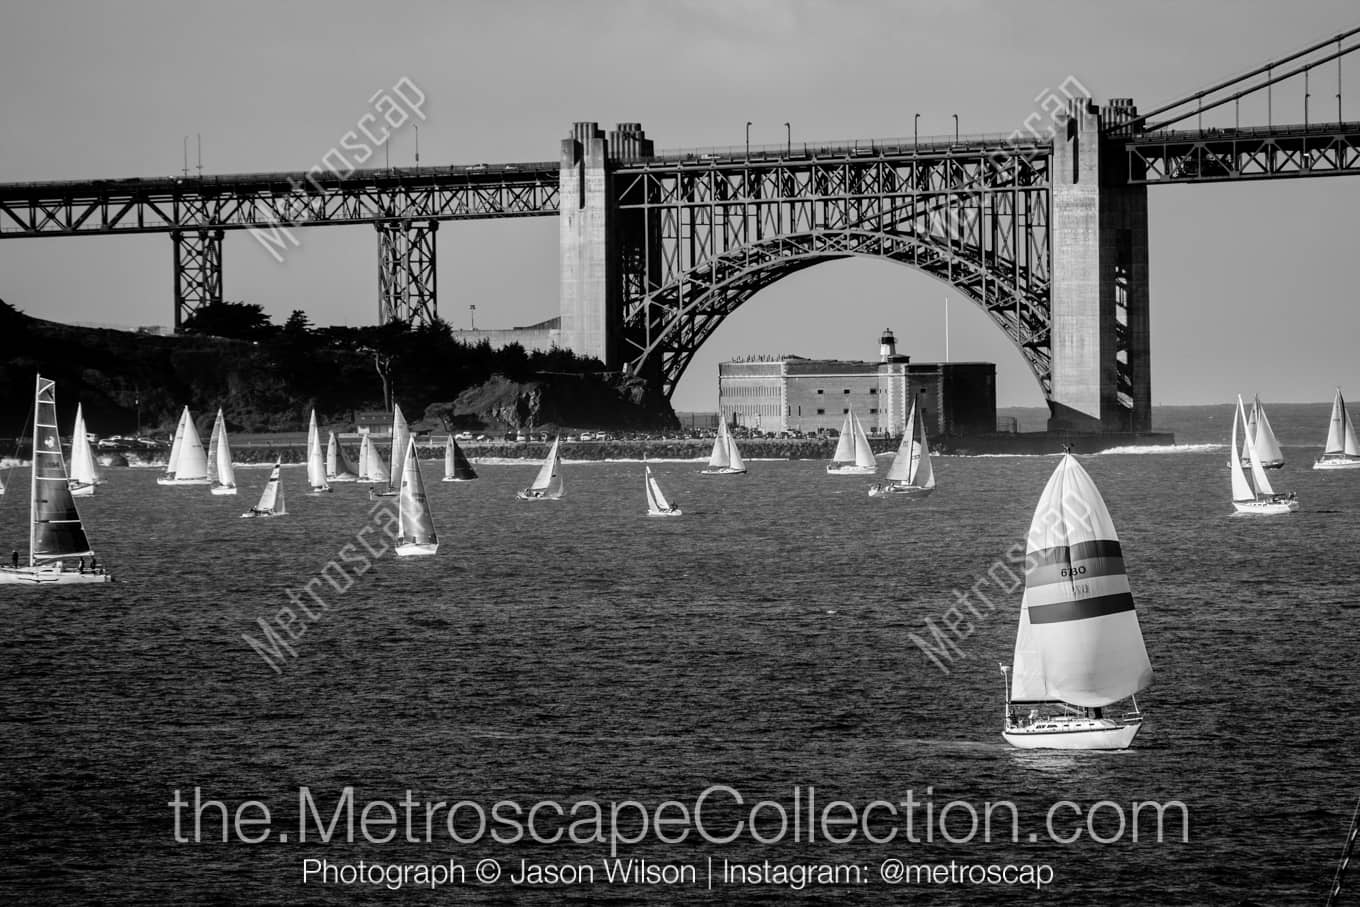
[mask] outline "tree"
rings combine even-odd
[[[183,322],[182,332],[254,341],[263,339],[274,333],[275,327],[261,305],[227,301],[209,303],[201,306]]]
[[[312,326],[308,317],[303,310],[293,310],[283,327],[283,333],[290,339],[299,339],[310,333]]]

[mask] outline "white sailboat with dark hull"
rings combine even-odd
[[[1066,454],[1049,480],[1037,506],[1028,535],[1025,583],[1011,675],[1008,679],[1003,738],[1014,746],[1027,749],[1127,749],[1143,724],[1134,696],[1151,683],[1152,673],[1123,562],[1122,550],[1106,506],[1089,475],[1070,454]],[[1114,719],[1103,714],[1108,706],[1132,698],[1132,711]]]
[[[476,480],[478,477],[469,460],[451,434],[446,441],[444,463],[444,473],[442,481],[447,482],[463,482]]]
[[[359,478],[358,471],[348,458],[340,444],[333,430],[329,435],[327,447],[325,477],[329,484],[358,482]]]
[[[325,474],[325,463],[320,443],[319,432],[314,409],[310,415],[307,447],[307,465],[308,483],[311,493],[315,494],[324,493],[332,491]]]
[[[1313,469],[1343,469],[1360,468],[1360,443],[1358,443],[1354,424],[1350,418],[1339,387],[1334,398],[1327,437],[1323,454],[1313,465]]]
[[[183,410],[174,437],[169,461],[163,475],[156,478],[159,485],[210,485],[207,456],[187,406]]]
[[[700,472],[704,475],[722,475],[745,474],[747,470],[735,440],[729,432],[726,422],[720,418],[719,427],[710,458],[708,467]]]
[[[237,491],[231,453],[222,410],[218,409],[209,443],[208,458],[209,467],[212,474],[211,495],[235,495]]]
[[[401,460],[403,470],[398,493],[399,511],[399,535],[396,541],[395,551],[398,556],[418,556],[436,554],[439,543],[430,512],[422,476],[419,468],[414,439],[408,437],[406,450]]]
[[[94,495],[95,487],[102,482],[89,441],[83,416],[82,404],[78,404],[72,436],[69,489],[74,497]]]
[[[521,500],[558,500],[563,496],[564,486],[560,469],[560,435],[554,441],[549,453],[534,480],[530,486],[517,492],[516,497]]]
[[[23,566],[16,564],[0,566],[0,584],[21,585],[76,584],[109,582],[112,578],[98,563],[85,532],[69,487],[69,479],[62,453],[56,415],[55,382],[37,376],[36,380],[30,506],[30,525],[28,563]],[[79,568],[72,569],[71,562],[79,562]],[[90,558],[90,568],[86,569],[85,558]]]
[[[645,486],[648,509],[647,515],[661,517],[678,516],[682,515],[682,511],[678,504],[668,501],[654,476],[649,466],[645,465]]]
[[[1250,469],[1250,479],[1241,461],[1230,457],[1230,465],[1233,506],[1238,512],[1261,515],[1276,515],[1294,512],[1299,509],[1299,503],[1293,493],[1275,493],[1252,439],[1248,434],[1245,441],[1246,458]],[[1239,421],[1245,426],[1247,421],[1242,400],[1239,394],[1231,436],[1231,450],[1237,450],[1237,429]]]
[[[276,517],[286,515],[285,495],[281,481],[281,460],[276,460],[258,503],[248,511],[242,514],[242,518]]]
[[[876,473],[877,465],[875,457],[861,423],[851,410],[847,410],[832,462],[826,466],[826,473],[833,475],[872,475]]]
[[[883,484],[876,484],[869,489],[869,497],[900,495],[918,498],[928,496],[935,488],[936,483],[929,453],[923,420],[919,416],[914,402],[904,430],[903,439],[887,474],[887,481]]]

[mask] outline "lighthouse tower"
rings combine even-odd
[[[897,358],[895,337],[891,329],[885,329],[880,338],[880,362],[885,363],[894,361]]]

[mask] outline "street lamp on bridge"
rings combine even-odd
[[[916,113],[914,116],[914,124],[913,128],[914,144],[919,144],[919,124],[920,114]]]
[[[750,138],[750,129],[752,125],[752,121],[747,121],[745,125],[745,133],[746,155],[749,158]]]
[[[791,127],[789,122],[785,122],[786,130],[786,156],[791,156]]]
[[[959,118],[956,113],[952,115],[954,120],[955,130],[955,144],[957,145],[959,142]]]
[[[469,304],[471,324],[471,330],[475,331],[475,318],[476,304]]]

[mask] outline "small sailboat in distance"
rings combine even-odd
[[[677,504],[668,501],[652,473],[649,465],[644,465],[645,473],[645,484],[648,509],[648,516],[682,516],[682,511]]]
[[[314,408],[310,415],[307,446],[307,464],[308,484],[312,494],[324,493],[332,491],[325,474],[325,467]]]
[[[419,468],[414,439],[408,437],[406,452],[401,459],[403,470],[399,491],[399,535],[396,541],[395,553],[399,556],[435,555],[439,543],[430,512],[422,476]]]
[[[1014,653],[1012,677],[1008,678],[1003,738],[1014,746],[1027,749],[1127,749],[1144,721],[1134,697],[1132,711],[1119,718],[1105,717],[1104,709],[1141,691],[1151,683],[1152,673],[1124,566],[1121,547],[1104,501],[1088,474],[1069,452],[1051,475],[1038,504],[1028,533],[1025,583]]]
[[[832,475],[872,475],[876,473],[877,463],[863,428],[852,409],[847,409],[844,422],[833,457],[833,462],[827,465],[826,472]]]
[[[521,500],[558,500],[563,496],[564,486],[560,470],[560,436],[557,436],[546,458],[532,484],[528,487],[517,492],[516,497]]]
[[[325,477],[330,484],[358,482],[358,472],[348,458],[338,441],[336,434],[332,430],[329,434],[327,449]]]
[[[1248,442],[1253,444],[1256,448],[1262,467],[1266,469],[1281,469],[1285,464],[1284,455],[1258,395],[1257,395],[1250,410],[1246,412],[1243,443],[1239,453],[1241,466],[1245,469],[1250,467],[1249,455],[1247,449]]]
[[[411,437],[408,424],[403,415],[398,404],[394,404],[393,413],[392,448],[389,474],[386,478],[386,489],[376,492],[377,497],[394,496],[398,494],[403,473],[403,460],[407,442]]]
[[[175,432],[170,457],[165,473],[157,478],[158,485],[210,485],[207,456],[187,406],[185,406]]]
[[[469,460],[457,443],[455,438],[450,434],[446,439],[443,482],[460,482],[476,480],[478,477]]]
[[[1265,515],[1283,514],[1298,511],[1299,504],[1294,493],[1276,493],[1267,476],[1252,438],[1248,435],[1245,441],[1246,452],[1251,474],[1250,482],[1241,461],[1230,455],[1233,506],[1238,512]],[[1240,394],[1234,417],[1230,450],[1237,451],[1237,428],[1239,420],[1245,427],[1247,420]]]
[[[281,516],[287,514],[284,491],[281,482],[281,460],[277,460],[273,468],[258,503],[248,511],[242,514],[242,518],[269,517]]]
[[[56,416],[55,383],[38,375],[36,379],[31,473],[30,524],[28,564],[22,567],[17,564],[0,566],[0,584],[29,585],[102,583],[111,581],[112,577],[98,565],[69,488],[69,479],[62,454]],[[79,569],[68,569],[67,561],[79,560]],[[91,560],[88,572],[84,563],[87,556]]]
[[[1350,418],[1339,386],[1335,393],[1327,437],[1322,455],[1313,465],[1313,469],[1339,469],[1360,468],[1360,445],[1357,440],[1354,424]]]
[[[211,495],[235,495],[237,491],[231,453],[222,410],[219,407],[211,434],[208,455],[209,468],[212,473]]]
[[[83,416],[83,406],[78,403],[71,443],[71,456],[69,488],[73,496],[89,496],[94,494],[95,486],[102,483],[89,441]]]
[[[366,433],[362,437],[361,444],[359,470],[359,480],[371,483],[381,482],[386,483],[389,479],[388,468],[372,440],[370,434]]]
[[[936,483],[930,458],[923,419],[919,418],[914,401],[904,431],[903,439],[887,474],[887,484],[876,484],[870,488],[868,493],[870,497],[897,495],[905,495],[919,498],[927,496],[934,490]]]
[[[745,474],[747,470],[735,440],[730,433],[725,420],[720,418],[718,431],[707,468],[700,472],[704,475],[720,475]]]

